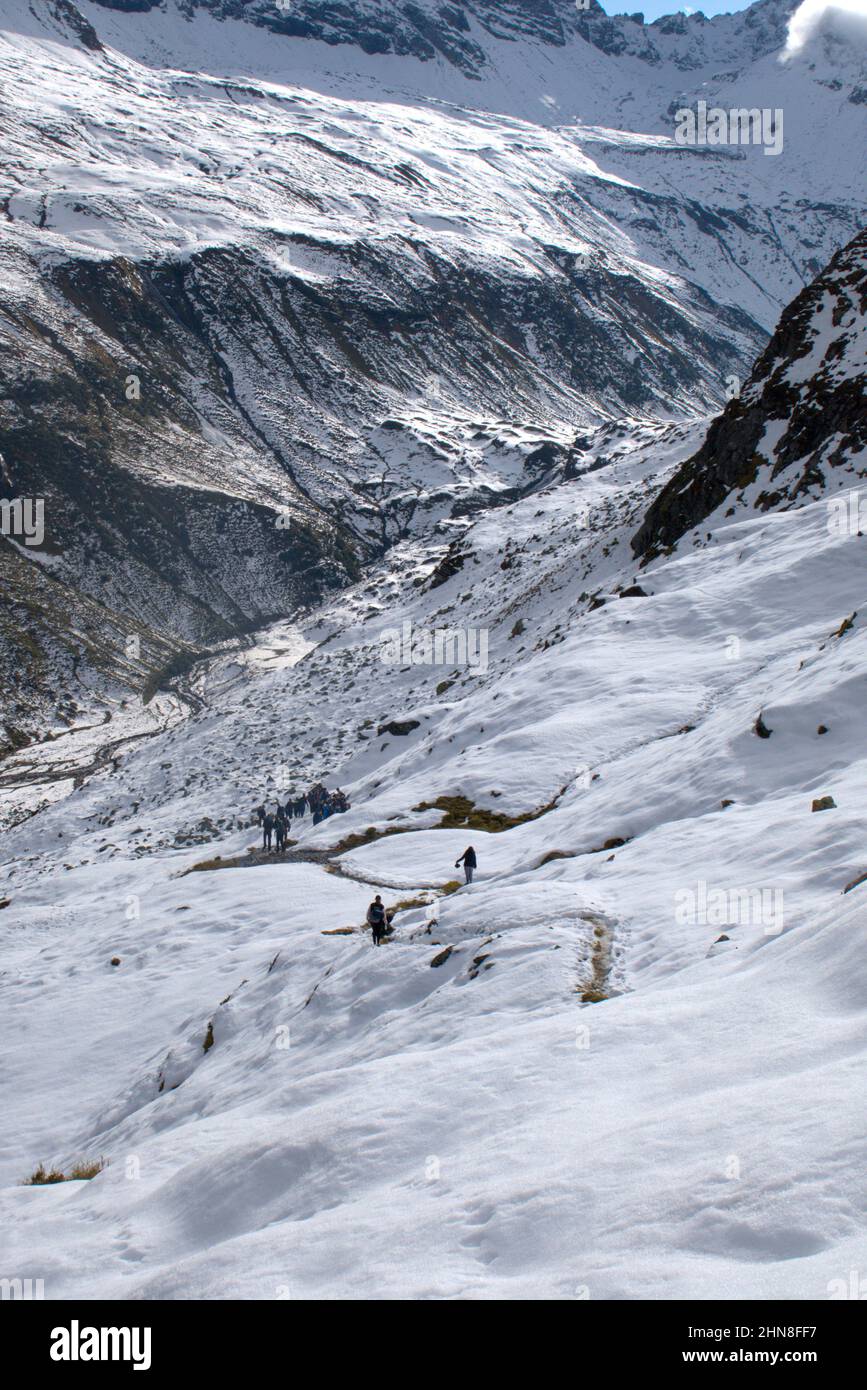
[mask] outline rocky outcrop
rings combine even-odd
[[[867,229],[834,256],[827,268],[785,309],[775,334],[757,361],[743,391],[712,424],[702,448],[680,468],[653,503],[631,545],[636,554],[650,559],[721,509],[727,517],[742,509],[757,510],[790,506],[820,496],[831,478],[847,471],[857,476],[867,475]]]
[[[389,734],[396,737],[406,736],[420,726],[420,721],[411,719],[403,721],[391,721],[381,725],[377,729],[377,733],[380,737],[385,734]]]
[[[785,40],[785,24],[797,0],[760,0],[747,15],[721,16],[709,21],[702,13],[670,15],[647,25],[642,13],[609,16],[596,0],[580,11],[573,0],[460,0],[460,4],[439,0],[300,0],[178,0],[181,11],[192,18],[198,10],[207,10],[220,19],[239,19],[297,39],[317,40],[333,46],[354,44],[366,54],[408,56],[427,63],[441,58],[471,78],[480,77],[490,65],[487,44],[490,39],[513,42],[525,39],[552,47],[562,47],[578,38],[614,59],[624,54],[654,65],[670,57],[682,69],[696,68],[732,52],[755,57],[782,47]],[[161,0],[94,0],[106,10],[147,11],[157,7]],[[716,46],[708,49],[705,30],[715,35]]]

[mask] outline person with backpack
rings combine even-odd
[[[275,823],[275,818],[268,812],[264,817],[262,824],[263,828],[263,851],[270,851],[272,846],[272,835]]]
[[[463,865],[465,874],[465,880],[467,884],[471,884],[473,879],[473,874],[477,864],[475,852],[471,845],[458,860],[455,864],[455,869]]]
[[[262,825],[266,814],[266,808],[263,802],[253,810],[253,814],[257,817],[257,822],[260,827]]]
[[[274,826],[276,839],[276,848],[277,852],[282,852],[285,848],[287,833],[287,823],[281,808],[280,812],[275,818]]]
[[[370,905],[367,912],[367,922],[372,931],[374,945],[378,946],[385,935],[387,926],[386,911],[378,893]]]

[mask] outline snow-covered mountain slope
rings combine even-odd
[[[641,556],[677,540],[688,530],[704,522],[713,529],[719,514],[738,515],[741,509],[766,510],[821,496],[867,475],[867,234],[865,230],[834,257],[830,265],[785,311],[776,332],[755,365],[743,391],[713,424],[700,451],[673,476],[651,508],[632,547]],[[845,529],[850,517],[840,501],[840,521]]]
[[[612,419],[694,418],[720,404],[727,378],[743,374],[783,304],[861,223],[864,55],[823,36],[790,65],[777,61],[787,9],[770,0],[731,20],[644,27],[565,6],[481,6],[466,11],[467,39],[484,56],[477,71],[450,60],[443,39],[431,54],[395,41],[372,53],[367,23],[461,30],[463,10],[353,6],[320,40],[314,4],[285,15],[263,6],[116,8],[3,0],[0,57],[4,119],[1,323],[3,496],[45,497],[46,544],[0,550],[15,602],[5,624],[13,644],[2,683],[7,745],[115,710],[130,690],[152,689],[171,662],[316,601],[393,540],[533,489],[554,470],[568,474],[595,428]],[[676,147],[671,109],[699,98],[786,106],[785,149]],[[609,26],[636,39],[620,45],[603,39]]]
[[[827,1298],[863,1252],[865,1142],[859,1107],[866,1051],[865,899],[863,534],[838,524],[839,500],[859,502],[860,474],[839,464],[840,491],[718,518],[700,546],[689,535],[640,569],[629,547],[661,482],[696,454],[700,425],[602,426],[590,468],[462,522],[453,542],[410,536],[303,626],[275,625],[250,649],[212,663],[193,681],[201,709],[3,838],[4,1098],[0,1207],[10,1269],[45,1279],[46,1297],[190,1298],[368,1297]],[[261,798],[320,778],[349,790],[354,809],[315,828],[305,821],[285,862],[257,863],[248,809]],[[62,1166],[102,1156],[110,1163],[92,1182],[16,1187],[41,1161]],[[376,951],[358,926],[375,890],[397,905],[394,939]],[[843,257],[821,279],[805,341],[823,334],[831,284],[846,280]],[[463,631],[473,662],[427,648],[437,626]],[[855,380],[860,335],[847,317],[835,369]],[[472,842],[479,856],[476,882],[451,892],[455,859]],[[828,371],[815,355],[816,391]]]

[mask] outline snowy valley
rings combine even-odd
[[[44,542],[0,538],[3,613],[0,901],[3,1131],[0,1137],[0,1276],[43,1279],[48,1299],[838,1299],[860,1283],[867,1232],[865,666],[867,662],[867,238],[864,199],[867,44],[831,21],[781,64],[792,5],[763,0],[740,15],[640,23],[563,3],[355,6],[351,20],[322,4],[110,4],[3,0],[0,58],[6,151],[0,257],[3,494],[45,497]],[[785,109],[785,149],[675,147],[671,111],[699,100]],[[290,822],[287,851],[265,855],[254,811],[321,781],[349,794],[348,813]],[[376,892],[394,912],[390,937],[374,950],[364,913]],[[33,1170],[103,1162],[92,1178],[27,1186]],[[479,859],[471,885],[455,865],[469,844]]]

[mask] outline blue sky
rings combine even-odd
[[[634,4],[620,3],[616,0],[599,0],[605,10],[610,14],[624,14],[643,12],[646,20],[650,21],[666,14],[674,13],[682,9],[688,12],[700,9],[709,17],[722,13],[730,13],[747,8],[751,0],[695,0],[694,4],[681,4],[674,0],[648,0],[643,4],[638,0]]]

